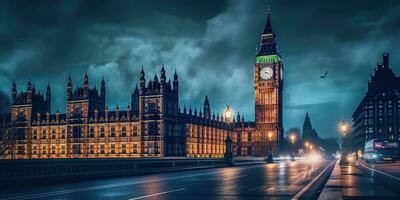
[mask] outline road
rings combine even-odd
[[[56,185],[38,185],[34,187],[12,188],[0,192],[0,199],[114,199],[128,199],[132,200],[145,199],[171,199],[175,200],[218,199],[264,199],[268,198],[277,199],[289,199],[306,191],[302,188],[307,188],[314,179],[332,163],[332,161],[313,162],[299,161],[292,162],[287,161],[271,164],[248,165],[235,167],[216,168],[212,169],[164,173],[151,175],[99,180],[82,181],[78,183],[68,183]]]

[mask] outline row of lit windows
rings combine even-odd
[[[196,138],[203,139],[220,140],[225,140],[224,135],[227,135],[222,133],[206,134],[200,134],[193,132],[189,132],[188,135],[189,138]]]
[[[37,145],[32,145],[32,150],[33,154],[39,154],[39,152],[42,154],[48,154],[46,153],[55,154],[59,153],[62,154],[66,154],[66,145],[60,145],[60,149],[58,150],[56,145],[51,145],[49,149],[48,150],[47,145],[42,145],[40,149],[39,150]],[[101,154],[105,154],[106,152],[110,152],[111,154],[115,154],[116,150],[116,145],[114,144],[110,144],[110,148],[107,148],[107,145],[103,144],[99,144],[97,149],[94,144],[91,144],[88,149],[90,154],[94,154],[96,153],[96,149],[98,150],[97,152]],[[127,146],[124,142],[118,149],[120,149],[122,154],[126,154]],[[18,154],[24,154],[24,145],[18,145],[17,150]],[[133,143],[132,147],[133,151],[133,154],[137,154],[138,150],[138,145]]]
[[[374,125],[374,119],[372,118],[368,118],[364,120],[364,125]],[[393,118],[387,118],[386,123],[387,124],[393,124],[395,122]],[[384,122],[383,118],[378,118],[378,123],[376,124],[381,125],[385,124],[384,123]],[[400,117],[398,120],[398,124],[400,124]]]
[[[373,110],[366,110],[362,113],[364,113],[364,117],[373,117],[374,115],[374,114]],[[387,110],[387,116],[393,116],[393,111],[395,110],[391,109],[387,109],[386,112]],[[384,114],[384,110],[380,109],[379,108],[377,115],[379,116],[383,116]],[[400,109],[398,109],[397,114],[398,115],[400,116]]]
[[[369,128],[365,129],[365,133],[372,133],[374,132],[374,128],[372,127],[367,127]],[[387,129],[388,132],[392,132],[395,131],[393,127],[389,126]],[[383,133],[384,128],[383,127],[379,127],[378,129],[378,133]],[[399,126],[397,131],[400,133],[400,128]]]

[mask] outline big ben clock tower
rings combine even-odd
[[[275,34],[272,29],[269,12],[266,24],[261,37],[260,47],[255,59],[254,66],[254,78],[255,100],[255,120],[256,126],[253,151],[254,156],[265,156],[271,153],[275,155],[279,154],[279,145],[280,141],[283,137],[282,118],[282,101],[283,79],[283,65],[281,57],[277,51],[275,39]]]

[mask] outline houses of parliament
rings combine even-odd
[[[1,159],[37,159],[60,158],[115,158],[176,157],[222,157],[225,152],[225,141],[229,136],[233,142],[233,154],[239,156],[265,156],[271,153],[275,155],[279,154],[279,145],[283,137],[282,116],[283,66],[281,57],[277,51],[275,40],[275,34],[272,29],[269,13],[266,24],[261,36],[260,48],[254,60],[255,122],[247,122],[238,114],[231,118],[211,111],[211,106],[208,97],[204,98],[203,108],[198,110],[179,106],[179,79],[176,71],[171,79],[167,79],[164,65],[161,69],[159,75],[149,79],[142,68],[139,77],[139,82],[134,89],[128,106],[109,110],[106,101],[106,80],[102,80],[99,89],[91,86],[88,74],[84,74],[83,83],[78,83],[75,78],[69,77],[66,84],[66,113],[51,113],[51,85],[47,86],[46,91],[41,94],[29,80],[26,90],[20,92],[14,81],[12,88],[12,98],[11,113],[0,118],[0,127],[2,138]]]

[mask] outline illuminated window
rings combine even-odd
[[[105,137],[105,129],[103,125],[100,129],[100,137]]]
[[[33,139],[36,140],[37,138],[37,131],[38,130],[34,129],[33,134]]]
[[[90,151],[89,150],[90,154],[94,154],[94,149],[95,149],[93,144],[92,143],[89,147]]]
[[[105,145],[104,144],[100,144],[100,152],[101,154],[105,154]]]
[[[124,126],[126,125],[122,126],[121,133],[121,137],[126,137],[126,126]]]
[[[46,132],[43,128],[41,138],[44,139],[46,139]]]
[[[35,144],[33,147],[33,154],[37,154],[37,146]]]
[[[133,136],[138,136],[138,130],[136,125],[134,126],[133,127]]]
[[[137,148],[138,148],[137,144],[133,144],[133,153],[136,154],[138,153]]]
[[[56,147],[57,146],[53,145],[51,147],[51,154],[55,154],[56,152]]]
[[[94,138],[94,133],[95,135],[94,131],[95,133],[94,128],[93,126],[90,126],[89,131],[89,136],[90,138]]]
[[[126,154],[126,144],[123,144],[121,145],[122,149],[121,153],[124,154]]]
[[[66,153],[66,149],[65,151],[66,147],[65,145],[61,145],[61,154],[65,154]]]
[[[111,144],[111,154],[115,154],[115,144]]]
[[[65,139],[66,133],[65,135],[65,130],[63,127],[61,130],[61,139]]]
[[[51,139],[56,139],[56,131],[57,130],[53,129],[51,131]]]
[[[115,126],[111,126],[111,130],[110,135],[111,137],[115,137]]]

